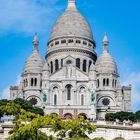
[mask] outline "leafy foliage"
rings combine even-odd
[[[92,140],[106,140],[102,137],[100,138],[95,138]]]
[[[72,137],[74,138],[70,138],[70,140],[91,140],[89,138],[85,138],[77,137]]]
[[[25,139],[34,140],[54,140],[56,139],[52,137],[54,136],[48,136],[44,133],[39,130],[39,129],[45,125],[51,125],[55,123],[55,121],[59,118],[54,118],[53,116],[49,115],[45,116],[34,116],[35,118],[33,119],[29,118],[31,119],[26,118],[26,116],[25,116],[20,118],[17,122],[14,128],[10,133],[11,133],[11,136],[7,139],[10,140],[27,140]],[[27,119],[29,121],[30,119],[30,122],[27,123]],[[30,115],[30,114],[26,113],[28,114],[27,116]],[[31,116],[33,115],[32,113]],[[26,123],[23,123],[24,122]]]
[[[58,135],[58,138],[62,139],[67,137],[70,138],[80,137],[83,138],[87,138],[86,132],[88,134],[90,134],[95,131],[96,127],[91,123],[87,120],[86,120],[82,117],[78,118],[80,119],[74,119],[66,121],[62,121],[62,120],[58,122],[55,123],[53,127],[54,132],[58,132],[57,137]]]
[[[124,138],[118,137],[114,139],[112,140],[126,140]]]
[[[7,104],[8,102],[9,101],[5,99],[1,99],[3,100],[0,100],[0,107]],[[4,114],[2,108],[0,108],[0,119]]]
[[[13,101],[4,101],[0,107],[0,111],[5,115],[13,115],[15,119],[15,124],[13,130],[10,131],[11,136],[7,139],[10,140],[57,140],[52,136],[46,136],[46,134],[40,131],[41,128],[45,126],[51,126],[51,131],[52,131],[57,134],[57,139],[58,140],[65,140],[63,139],[73,140],[77,138],[83,140],[88,140],[87,134],[89,134],[95,131],[96,127],[91,123],[87,120],[84,119],[84,117],[81,117],[77,119],[74,119],[66,121],[61,119],[56,115],[55,114],[51,115],[42,116],[41,112],[39,115],[38,111],[39,112],[38,108],[33,108],[29,102],[22,99],[17,99]]]
[[[14,114],[19,113],[18,111],[21,110],[19,108],[21,108],[28,112],[33,112],[31,113],[39,114],[43,116],[44,114],[44,113],[43,109],[36,107],[32,106],[30,102],[26,100],[18,98],[13,101],[9,100],[5,100],[4,98],[4,100],[0,100],[0,116],[7,115],[16,115]],[[17,108],[16,108],[17,106],[18,104],[18,110],[17,112]],[[6,112],[6,108],[8,109]],[[2,109],[5,108],[4,110]],[[13,109],[12,107],[13,105]],[[7,112],[9,113],[6,113]]]
[[[135,113],[135,118],[137,122],[140,122],[140,110]]]
[[[18,98],[14,100],[14,103],[19,104],[21,107],[22,108],[27,111],[37,114],[44,115],[44,111],[40,108],[36,107],[33,107],[29,101],[19,98]]]
[[[0,106],[0,110],[3,116],[4,115],[11,115],[15,116],[16,120],[19,116],[19,114],[21,107],[19,105],[12,102],[10,102],[5,105]]]
[[[10,132],[11,136],[7,139],[10,140],[23,140],[27,139],[34,140],[57,140],[52,136],[47,136],[39,130],[44,126],[51,126],[51,130],[49,130],[57,133],[57,139],[58,140],[62,140],[67,138],[68,139],[73,140],[77,138],[81,139],[82,140],[89,140],[87,137],[86,133],[90,134],[91,133],[94,131],[95,131],[96,127],[88,121],[83,119],[82,117],[78,119],[65,121],[61,119],[57,116],[55,115],[51,115],[41,116],[30,112],[26,112],[25,110],[21,109],[20,114],[21,114],[18,120],[17,120],[13,130],[11,131]]]
[[[89,138],[84,138],[78,137],[74,137],[69,140],[90,140]],[[102,138],[95,138],[91,140],[104,140],[105,140],[105,139],[101,137]]]
[[[136,121],[136,114],[132,112],[118,112],[116,113],[107,113],[105,117],[106,121],[115,121],[117,119],[122,122],[125,120],[130,120],[134,122]]]
[[[57,139],[52,136],[46,136],[46,134],[45,134],[38,129],[42,128],[44,126],[49,125],[53,126],[57,122],[61,122],[62,120],[58,117],[55,115],[50,115],[42,116],[34,114],[32,113],[31,115],[28,111],[28,113],[23,111],[23,114],[21,115],[14,128],[10,133],[12,135],[7,139],[10,140],[23,140],[27,139],[34,140],[53,140]],[[33,116],[34,117],[32,120],[32,114]]]
[[[5,105],[10,101],[6,99],[2,99],[1,101],[0,99],[0,107],[1,105]]]
[[[113,113],[107,113],[105,116],[106,121],[115,121],[116,117],[115,119],[115,114]]]

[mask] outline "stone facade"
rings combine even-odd
[[[77,9],[75,0],[68,0],[68,6],[66,10],[56,21],[52,30],[48,44],[47,42],[48,51],[45,57],[45,63],[39,53],[38,49],[39,43],[38,38],[36,33],[33,41],[34,51],[25,63],[24,69],[21,75],[21,81],[19,86],[11,86],[10,91],[10,96],[12,100],[18,97],[26,99],[30,101],[34,105],[43,108],[46,114],[50,114],[54,113],[57,114],[63,118],[76,118],[80,115],[84,115],[86,118],[95,119],[104,119],[106,113],[109,112],[127,111],[131,111],[131,85],[127,86],[121,86],[119,80],[119,76],[116,63],[114,59],[110,55],[108,46],[109,42],[106,33],[103,40],[103,52],[100,57],[97,58],[95,40],[94,42],[92,31],[89,25],[84,16],[79,13]]]

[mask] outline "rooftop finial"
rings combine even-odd
[[[105,32],[103,40],[103,52],[107,52],[108,54],[109,51],[108,47],[109,43],[106,33],[107,32]]]
[[[34,50],[38,50],[39,41],[38,40],[37,33],[35,33],[33,41],[34,49]]]
[[[66,9],[72,9],[70,8],[76,9],[76,0],[68,0],[68,8]]]

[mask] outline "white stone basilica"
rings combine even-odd
[[[11,86],[10,91],[10,96],[12,100],[16,98],[23,98],[28,100],[34,105],[43,108],[46,114],[58,114],[60,117],[68,119],[69,118],[76,118],[80,115],[83,115],[88,118],[93,119],[104,119],[106,113],[109,112],[127,111],[131,111],[131,86],[121,86],[119,80],[119,76],[117,68],[115,61],[111,56],[108,48],[109,42],[105,33],[103,41],[103,52],[100,57],[97,58],[95,41],[93,38],[92,31],[89,25],[84,16],[79,13],[77,9],[75,0],[68,0],[68,6],[66,10],[56,21],[53,27],[49,40],[47,44],[48,50],[44,62],[38,50],[39,43],[37,33],[34,37],[33,44],[34,48],[32,53],[25,63],[24,69],[21,75],[21,81],[19,86]]]

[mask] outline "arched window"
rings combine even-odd
[[[25,88],[26,86],[26,78],[25,80]]]
[[[51,46],[52,47],[55,45],[52,43]]]
[[[79,44],[82,42],[80,40],[76,40],[76,43]]]
[[[33,78],[31,78],[31,86],[33,86]]]
[[[37,78],[35,78],[34,81],[34,86],[37,86]]]
[[[53,73],[53,62],[51,60],[51,73]]]
[[[85,41],[82,42],[84,43],[82,44],[87,45],[87,42]]]
[[[63,59],[61,59],[61,67],[63,67]]]
[[[25,84],[26,88],[28,85],[28,80],[26,79]]]
[[[109,86],[109,79],[107,77],[106,82],[107,86]]]
[[[86,66],[87,62],[85,59],[83,62],[83,71],[86,72],[87,70]]]
[[[62,45],[63,44],[66,43],[66,40],[61,40]]]
[[[71,90],[72,86],[71,85],[67,85],[66,88],[67,96],[67,100],[71,100]]]
[[[81,104],[83,107],[84,103],[84,95],[81,95]]]
[[[59,41],[57,41],[56,40],[55,45],[59,45]]]
[[[58,60],[59,59],[55,60],[55,70],[56,72],[59,68],[59,65]]]
[[[97,88],[100,86],[99,79],[97,79]]]
[[[117,86],[117,80],[115,80],[115,89]]]
[[[54,105],[57,105],[57,95],[55,93],[54,98]]]
[[[26,86],[25,83],[25,79],[23,82],[23,86],[25,87]]]
[[[114,87],[114,78],[112,82],[112,87]]]
[[[75,41],[73,39],[69,39],[68,42],[69,43],[73,43]]]
[[[105,79],[103,79],[103,86],[105,86]]]
[[[91,59],[89,62],[89,69],[92,63]]]
[[[80,59],[78,57],[76,60],[76,68],[77,66],[80,70]]]

